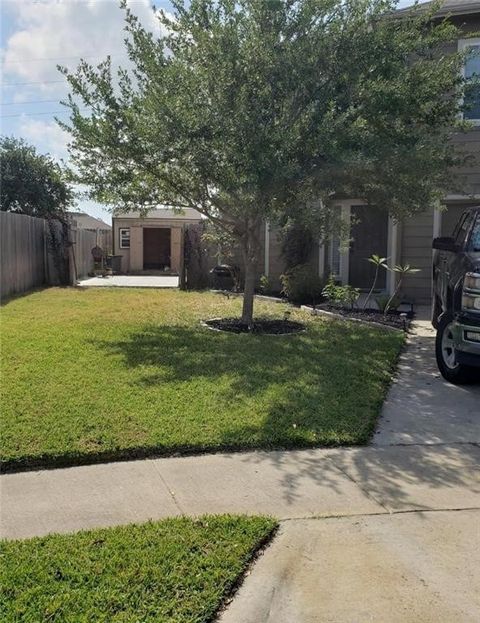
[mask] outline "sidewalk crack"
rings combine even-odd
[[[393,512],[365,488],[360,484],[345,470],[335,463],[335,462],[332,458],[328,458],[328,461],[330,461],[334,467],[336,469],[345,476],[359,488],[366,497],[384,509],[386,513],[390,514]]]
[[[187,514],[177,499],[174,491],[170,489],[167,482],[157,465],[155,460],[152,461],[154,468],[158,475],[161,481],[171,498],[174,504],[181,514],[185,516]]]

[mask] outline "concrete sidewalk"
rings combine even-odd
[[[270,514],[282,520],[313,517],[350,516],[425,510],[480,508],[480,446],[473,444],[452,444],[436,446],[413,446],[369,447],[349,449],[243,453],[134,461],[2,475],[1,480],[1,530],[4,537],[19,538],[58,532],[69,532],[85,528],[123,524],[184,514],[227,513]]]

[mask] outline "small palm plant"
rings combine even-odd
[[[399,278],[397,284],[393,293],[390,297],[385,307],[384,312],[384,316],[386,317],[394,300],[395,300],[400,290],[403,283],[404,278],[407,274],[411,274],[415,273],[420,272],[421,269],[413,268],[408,264],[403,265],[395,265],[391,270],[399,274]]]
[[[365,259],[375,265],[375,273],[373,282],[370,290],[366,298],[363,306],[363,310],[367,309],[367,305],[371,298],[376,286],[380,269],[381,268],[388,270],[388,266],[387,264],[388,258],[379,256],[374,253],[371,257]]]

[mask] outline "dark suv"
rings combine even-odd
[[[450,382],[460,384],[480,380],[480,207],[465,210],[456,226],[452,237],[434,238],[432,324],[437,329],[436,344],[436,359],[441,373]]]

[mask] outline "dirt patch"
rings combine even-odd
[[[203,323],[214,330],[229,332],[238,334],[243,333],[250,333],[268,335],[283,335],[299,333],[305,331],[305,326],[301,323],[288,320],[276,319],[256,319],[251,327],[244,323],[238,318],[219,318],[207,320]]]
[[[364,310],[355,308],[351,309],[341,308],[329,305],[317,306],[317,309],[340,315],[347,318],[352,318],[376,323],[401,329],[407,329],[409,326],[414,314],[411,312],[406,312],[390,311],[386,316],[380,311],[373,309],[368,309]]]

